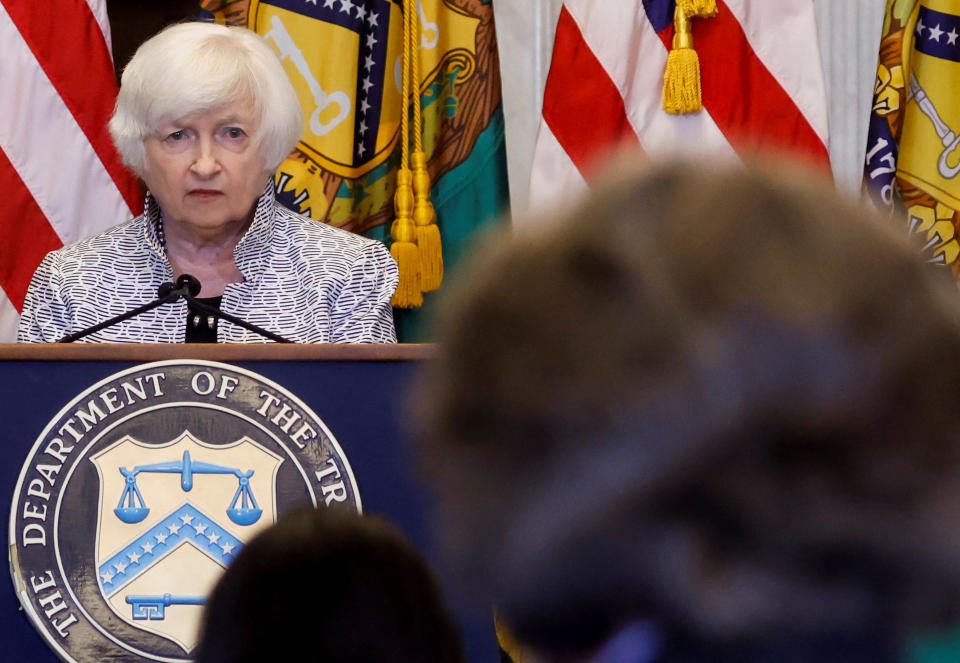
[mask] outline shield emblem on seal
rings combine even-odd
[[[100,482],[95,558],[100,592],[115,615],[132,626],[168,638],[189,654],[198,643],[198,629],[203,603],[226,566],[253,535],[276,521],[276,476],[283,459],[246,436],[229,445],[208,445],[187,431],[165,445],[146,445],[127,435],[92,457]]]

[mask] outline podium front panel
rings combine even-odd
[[[431,356],[431,346],[181,346],[24,347],[0,345],[0,416],[3,422],[3,443],[0,447],[0,487],[9,514],[19,474],[35,441],[62,408],[93,385],[113,375],[153,360],[209,359],[254,372],[296,396],[322,420],[349,460],[365,513],[378,514],[397,525],[431,562],[438,558],[431,546],[429,526],[429,495],[419,475],[410,441],[411,382],[419,363]],[[9,651],[16,650],[16,660],[55,661],[59,659],[24,614],[11,584],[0,600],[0,639]],[[474,663],[499,660],[490,613],[457,603],[445,587],[447,600],[459,620],[468,659]]]

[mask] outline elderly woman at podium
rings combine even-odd
[[[284,339],[305,343],[344,342],[396,342],[390,301],[398,279],[396,266],[383,244],[322,224],[288,210],[275,201],[272,174],[296,143],[304,125],[297,96],[271,46],[252,31],[207,23],[188,23],[171,26],[141,45],[124,72],[110,132],[125,164],[144,180],[148,191],[143,215],[47,255],[35,272],[27,294],[19,330],[20,342],[53,342],[97,327],[83,339],[98,342],[261,342],[267,338],[240,324],[245,322]],[[148,306],[160,299],[164,303],[104,327],[113,317]]]

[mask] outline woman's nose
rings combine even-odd
[[[220,165],[214,147],[210,141],[199,141],[191,169],[197,175],[203,177],[209,177],[216,174],[220,170]]]

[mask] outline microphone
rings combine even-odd
[[[159,298],[165,298],[176,292],[176,296],[170,301],[174,301],[179,297],[188,295],[191,297],[198,295],[202,288],[200,281],[190,274],[184,273],[177,279],[176,284],[169,282],[162,283],[158,289],[158,294]]]
[[[183,274],[177,279],[177,283],[167,282],[161,284],[158,289],[158,298],[146,304],[74,333],[67,334],[56,342],[61,343],[70,343],[103,329],[119,323],[164,304],[173,302],[182,297],[186,298],[192,292],[197,295],[200,291],[200,282],[190,274]]]

